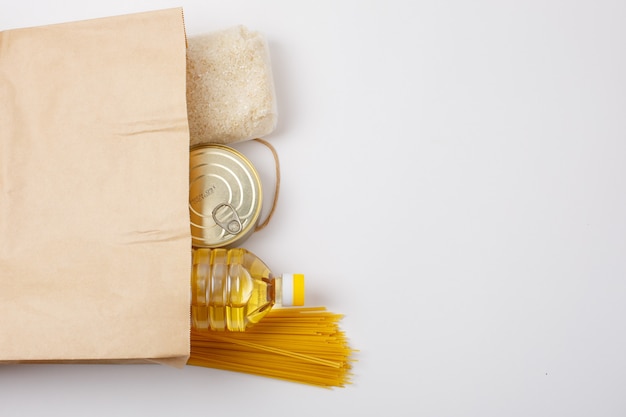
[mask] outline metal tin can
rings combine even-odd
[[[190,152],[189,206],[191,223],[192,245],[196,247],[231,247],[241,243],[253,233],[256,228],[261,211],[262,199],[261,181],[257,171],[249,160],[242,154],[231,147],[211,144],[192,148]]]

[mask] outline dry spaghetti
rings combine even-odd
[[[343,331],[339,330],[339,322],[343,316],[329,312],[323,307],[311,307],[307,308],[288,308],[272,310],[257,324],[244,332],[191,331],[191,353],[188,365],[199,366],[246,373],[325,387],[342,387],[350,382],[352,363],[352,350]]]

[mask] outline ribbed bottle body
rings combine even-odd
[[[275,302],[275,279],[266,264],[255,255],[243,248],[221,249],[198,248],[193,250],[191,286],[192,293],[191,310],[192,327],[198,330],[219,330],[242,331],[257,322],[271,309]]]

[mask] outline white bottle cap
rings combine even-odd
[[[304,274],[282,274],[282,305],[287,306],[304,306]]]

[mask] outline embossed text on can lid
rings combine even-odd
[[[230,147],[211,144],[193,148],[190,152],[190,169],[189,204],[191,223],[192,244],[196,247],[207,247],[212,248],[234,246],[242,242],[256,229],[261,210],[262,194],[260,177],[251,162],[241,153]]]

